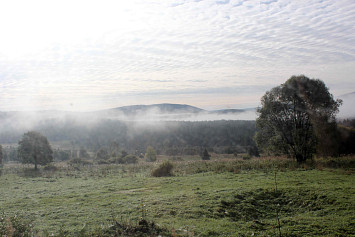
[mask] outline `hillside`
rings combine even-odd
[[[161,103],[163,104],[143,105],[136,105],[126,106],[103,110],[88,112],[59,111],[20,111],[0,112],[0,121],[2,125],[10,126],[17,124],[21,127],[22,125],[32,123],[39,123],[43,121],[54,120],[71,120],[80,121],[82,120],[86,123],[91,121],[95,121],[103,119],[110,119],[128,121],[203,121],[226,120],[255,120],[256,116],[255,112],[256,108],[246,109],[225,109],[208,111],[194,106],[183,104],[175,104]]]
[[[196,113],[205,112],[205,110],[193,106],[182,104],[172,104],[162,103],[164,104],[143,105],[136,105],[126,106],[110,109],[107,111],[118,111],[123,113],[127,115],[143,113],[151,112],[155,112],[165,114],[170,114],[191,113]]]

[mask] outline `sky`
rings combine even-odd
[[[97,0],[52,0],[0,1],[0,111],[37,110],[91,111],[137,104],[175,103],[192,105],[205,109],[246,108],[258,106],[262,95],[268,90],[284,82],[293,75],[303,75],[323,80],[335,97],[355,91],[355,0],[216,0],[125,0]]]

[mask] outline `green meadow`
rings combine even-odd
[[[315,160],[299,167],[295,161],[285,158],[260,158],[246,159],[226,157],[216,158],[209,161],[200,161],[188,156],[174,162],[173,177],[152,177],[151,173],[161,161],[170,157],[159,157],[160,162],[154,163],[141,162],[134,165],[71,165],[64,163],[43,167],[35,172],[31,166],[7,164],[1,169],[0,184],[0,208],[1,216],[0,229],[2,235],[15,235],[16,230],[23,229],[24,236],[94,236],[125,235],[130,232],[119,232],[117,228],[133,229],[140,226],[145,221],[159,231],[153,233],[144,228],[130,234],[140,236],[311,236],[355,236],[355,230],[355,157],[349,157]]]

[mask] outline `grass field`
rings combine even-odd
[[[152,222],[169,232],[173,236],[278,236],[281,231],[281,236],[355,236],[355,194],[354,157],[348,157],[344,163],[338,160],[322,160],[300,167],[291,160],[271,158],[245,160],[239,159],[231,159],[204,161],[183,161],[175,162],[175,177],[151,177],[150,172],[157,164],[143,163],[136,165],[69,166],[65,164],[57,164],[55,168],[34,172],[32,168],[15,165],[3,167],[0,179],[0,210],[4,219],[0,224],[0,228],[7,229],[9,221],[15,215],[25,223],[31,223],[32,234],[40,236],[55,235],[85,236],[90,235],[98,235],[115,223],[135,225],[142,219]],[[329,168],[330,165],[341,168]]]

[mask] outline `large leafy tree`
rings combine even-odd
[[[19,142],[18,151],[18,155],[22,163],[29,164],[34,164],[36,170],[38,165],[45,165],[53,161],[53,152],[51,147],[46,137],[39,133],[35,131],[31,131],[24,134],[22,139]]]
[[[259,116],[256,122],[258,130],[255,139],[259,147],[265,151],[281,154],[287,154],[295,158],[299,163],[303,162],[312,157],[315,152],[318,144],[322,143],[322,138],[318,135],[323,134],[325,130],[335,126],[329,126],[335,123],[335,116],[341,103],[341,100],[334,100],[324,82],[318,79],[310,79],[302,75],[303,76],[293,76],[284,83],[268,91],[261,99],[261,106],[258,110]]]

